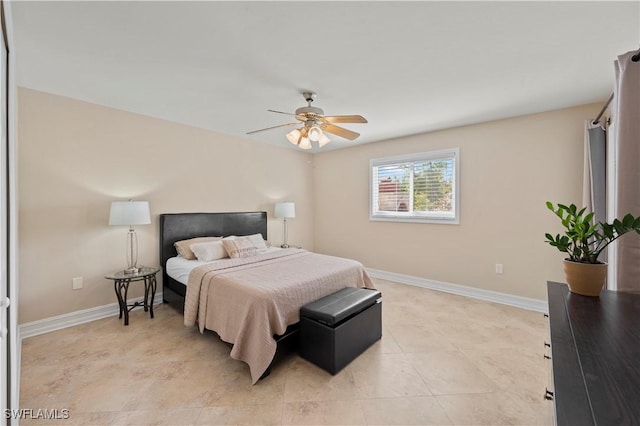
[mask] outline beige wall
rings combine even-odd
[[[296,201],[297,218],[290,222],[290,241],[320,252],[358,259],[370,268],[539,299],[546,299],[545,280],[562,280],[561,254],[544,244],[544,233],[561,231],[556,219],[545,208],[544,201],[579,202],[581,197],[583,123],[598,112],[601,103],[441,131],[312,155],[22,88],[19,92],[19,194],[20,324],[115,302],[111,283],[103,275],[124,265],[126,228],[107,226],[110,201],[132,199],[150,201],[153,224],[138,227],[141,264],[158,264],[158,214],[165,212],[266,210],[269,214],[269,240],[276,245],[282,241],[282,222],[272,218],[273,203],[279,200]],[[375,158],[440,149],[459,146],[461,157],[461,224],[451,225],[369,222],[369,160]],[[71,278],[84,276],[84,289],[72,291]],[[494,274],[495,263],[504,263],[504,275]]]
[[[561,228],[554,215],[546,210],[545,201],[576,203],[581,201],[583,157],[583,127],[586,120],[598,113],[601,103],[468,126],[317,154],[314,158],[315,230],[315,247],[318,252],[353,258],[374,269],[538,299],[546,299],[546,279],[563,281],[561,264],[562,254],[544,243],[544,232],[560,232]],[[441,149],[459,146],[461,174],[460,225],[376,222],[369,220],[369,160],[376,158]],[[504,274],[495,273],[495,263],[504,264]]]
[[[107,226],[111,200],[149,200],[153,224],[137,227],[139,243],[139,264],[158,265],[158,214],[176,212],[266,210],[269,217],[268,232],[271,243],[280,244],[282,240],[282,221],[272,218],[274,202],[280,200],[296,201],[297,217],[289,222],[289,240],[313,249],[312,155],[255,142],[27,89],[19,88],[19,143],[19,323],[27,322],[116,302],[112,282],[105,280],[103,274],[124,267],[126,227]],[[84,277],[84,289],[72,291],[72,277]]]

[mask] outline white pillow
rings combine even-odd
[[[223,245],[223,240],[218,240],[214,241],[199,243],[195,243],[189,246],[199,261],[211,261],[221,259],[228,257],[228,255]]]
[[[174,243],[176,250],[178,255],[186,259],[195,261],[196,257],[190,248],[190,245],[198,243],[202,243],[211,241],[220,240],[223,238],[221,237],[198,237],[189,239],[178,241]]]
[[[237,258],[244,258],[254,256],[259,253],[254,244],[248,236],[241,236],[243,237],[231,238],[226,238],[222,240],[223,245],[230,258],[234,259]]]
[[[265,240],[263,239],[262,234],[258,233],[253,235],[243,236],[239,237],[235,235],[228,236],[223,238],[225,240],[234,240],[239,238],[250,241],[253,246],[255,247],[258,252],[263,252],[269,250]]]
[[[268,248],[262,236],[262,234],[258,233],[248,236],[248,237],[253,244],[257,249],[260,252],[266,251]]]

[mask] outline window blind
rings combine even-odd
[[[370,215],[373,220],[385,220],[432,221],[458,223],[458,167],[459,149],[442,151],[428,152],[404,156],[383,158],[371,160],[371,204]]]

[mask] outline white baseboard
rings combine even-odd
[[[426,279],[402,274],[367,268],[367,271],[371,277],[378,278],[391,281],[454,294],[482,300],[511,306],[544,313],[548,313],[548,305],[546,300],[534,299],[471,287]]]
[[[119,315],[118,303],[113,303],[96,307],[57,316],[30,322],[19,325],[19,339],[22,339],[54,331],[69,327],[117,315]],[[156,293],[153,303],[155,305],[163,303],[162,293]],[[135,302],[142,301],[144,297],[138,297],[127,302]]]
[[[368,272],[372,277],[449,293],[502,304],[544,313],[548,312],[547,301],[518,296],[482,289],[421,278],[402,274],[367,268]],[[30,337],[117,315],[119,312],[117,303],[110,304],[61,315],[53,317],[26,323],[19,325],[19,340]],[[162,303],[162,293],[155,294],[154,305]],[[142,297],[131,300],[131,302],[141,301]]]

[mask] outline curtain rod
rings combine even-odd
[[[593,121],[593,124],[598,124],[600,119],[613,99],[614,97],[614,93],[612,92],[600,111],[596,117]],[[636,54],[632,56],[631,60],[635,62],[636,62],[640,61],[640,48]]]
[[[599,113],[593,121],[593,124],[598,124],[600,119],[613,99],[614,97],[614,93],[612,92],[608,99],[603,106]]]

